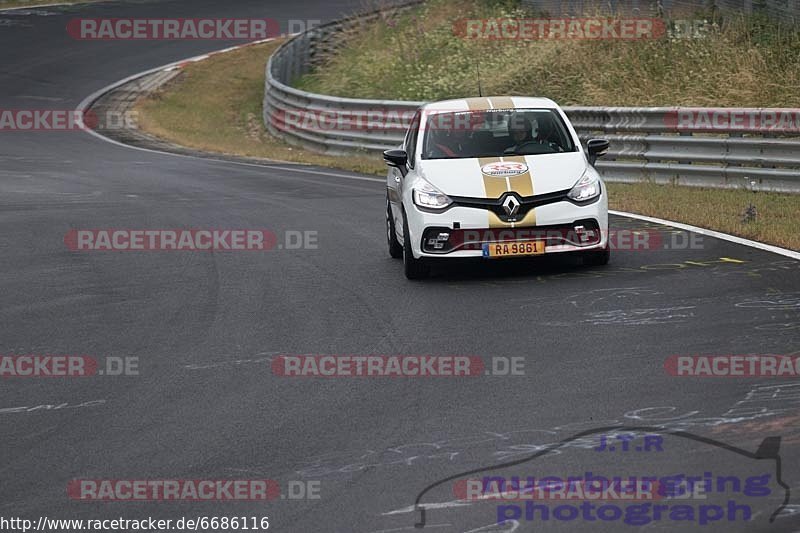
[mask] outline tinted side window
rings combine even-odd
[[[406,137],[405,144],[405,150],[408,155],[408,164],[412,169],[414,166],[416,152],[416,148],[418,136],[421,117],[421,113],[418,111],[413,118]]]

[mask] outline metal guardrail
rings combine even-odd
[[[590,137],[602,136],[611,140],[611,151],[595,165],[606,180],[625,182],[648,180],[698,186],[731,188],[754,187],[759,190],[800,193],[800,109],[677,108],[640,108],[564,107],[583,143]],[[386,15],[383,11],[334,22],[308,30],[285,43],[272,55],[267,64],[263,116],[268,131],[292,144],[320,153],[346,155],[361,152],[372,153],[399,146],[415,110],[425,102],[353,99],[310,93],[290,86],[296,78],[311,71],[321,55],[337,46],[337,34]],[[420,2],[412,2],[392,9],[405,9]]]

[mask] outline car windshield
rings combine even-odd
[[[489,157],[498,157],[510,155],[535,155],[577,151],[561,116],[554,109],[493,109],[489,110],[439,113],[430,115],[423,125],[424,135],[422,154],[422,159],[451,159]]]

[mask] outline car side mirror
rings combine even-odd
[[[606,154],[609,148],[610,144],[607,139],[602,139],[596,138],[588,140],[587,147],[588,157],[590,164],[594,165],[597,158]]]
[[[404,177],[407,172],[408,155],[406,151],[401,149],[391,149],[383,152],[383,158],[387,165],[398,168]]]

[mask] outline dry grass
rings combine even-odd
[[[378,175],[385,175],[385,168],[379,157],[324,157],[291,147],[265,133],[261,119],[265,59],[278,43],[271,43],[242,49],[187,66],[183,75],[164,90],[138,105],[140,127],[149,132],[183,145],[209,151],[314,164]],[[800,196],[760,193],[738,190],[714,190],[647,183],[635,184],[610,184],[610,208],[684,222],[794,249],[800,251],[800,235],[796,230],[800,225]],[[746,224],[741,222],[743,212],[751,201],[756,205],[759,215],[757,221]]]
[[[730,190],[708,189],[648,183],[627,184],[609,183],[609,208],[617,210],[631,212],[686,223],[800,251],[800,234],[797,230],[800,225],[800,195],[793,195],[761,192],[755,193],[745,190]],[[743,222],[744,212],[752,201],[758,214],[754,221]]]
[[[301,87],[311,91],[350,97],[431,100],[477,95],[476,66],[479,62],[484,94],[532,95],[549,97],[563,105],[630,106],[666,106],[800,107],[800,33],[759,19],[733,15],[722,21],[710,21],[704,38],[669,38],[633,41],[613,40],[544,40],[533,41],[465,39],[453,33],[453,20],[469,18],[531,17],[510,1],[484,0],[430,0],[425,6],[408,14],[364,26],[344,37],[344,47],[329,57],[326,66],[300,80]]]
[[[382,160],[364,155],[345,158],[315,155],[311,157],[302,150],[291,146],[271,136],[265,130],[262,119],[262,103],[264,87],[264,71],[266,60],[280,42],[272,42],[214,56],[202,62],[186,65],[181,75],[163,89],[137,105],[139,127],[151,134],[191,148],[228,154],[295,162],[311,162],[315,164],[370,173],[385,171]]]

